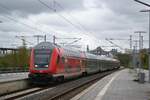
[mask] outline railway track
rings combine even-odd
[[[25,90],[16,92],[8,95],[3,95],[5,96],[0,97],[0,100],[12,100],[16,99],[21,100],[59,100],[57,99],[62,100],[68,100],[83,90],[99,80],[100,79],[107,75],[112,73],[116,71],[117,70],[112,70],[114,71],[110,71],[96,74],[85,77],[84,77],[77,79],[73,80],[60,84],[54,85],[56,86],[39,87],[32,88]]]
[[[60,92],[55,95],[52,96],[47,99],[50,100],[69,100],[76,95],[82,91],[96,82],[100,80],[98,79],[100,79],[114,72],[114,70],[112,71],[106,72],[99,74],[94,75],[89,77],[88,79],[84,80],[84,82],[78,82],[74,84],[77,84],[73,86],[73,84],[71,87],[71,83],[67,88]]]
[[[36,92],[41,90],[43,89],[36,87],[38,88],[33,88],[27,89],[20,91],[8,94],[4,95],[0,97],[0,100],[12,100],[16,98],[18,98],[22,96],[27,95],[31,93]]]
[[[48,88],[49,89],[53,87],[48,87],[50,86],[46,87],[35,87],[23,90],[15,92],[1,96],[0,99],[1,100],[13,100],[18,98],[19,99],[20,98],[28,95],[31,94],[44,90]]]

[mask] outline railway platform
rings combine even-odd
[[[12,81],[17,80],[24,79],[28,78],[28,72],[23,72],[19,73],[10,73],[0,74],[0,83],[3,82]]]
[[[150,83],[148,83],[148,71],[144,71],[146,75],[146,78],[144,84],[142,84],[138,82],[134,81],[135,77],[135,74],[131,73],[129,69],[126,69],[119,71],[105,77],[94,84],[82,92],[71,99],[72,100],[150,100]]]

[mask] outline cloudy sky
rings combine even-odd
[[[129,35],[133,35],[134,39],[138,39],[138,35],[133,32],[138,31],[148,31],[148,14],[139,12],[139,11],[143,9],[147,9],[148,8],[132,0],[40,0],[42,1],[36,0],[0,0],[0,21],[3,21],[0,24],[0,47],[13,47],[21,45],[21,40],[14,36],[26,36],[27,45],[31,46],[35,45],[37,41],[33,36],[36,35],[47,35],[47,40],[52,42],[52,36],[55,35],[56,37],[63,38],[69,37],[72,38],[83,38],[78,42],[73,44],[82,45],[83,51],[88,43],[90,50],[98,46],[109,46],[113,45],[104,39],[106,38],[129,39]],[[129,48],[129,41],[122,40],[115,40],[114,43],[124,48]],[[57,39],[56,42],[59,43],[65,42],[69,43],[74,40],[65,40]],[[144,34],[144,39],[147,40],[148,38],[148,33]],[[144,47],[148,47],[148,43],[146,40],[144,43]],[[150,3],[150,0],[141,0],[144,2]],[[108,50],[113,48],[105,48],[103,49]]]

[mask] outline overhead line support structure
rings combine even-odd
[[[149,12],[149,47],[148,51],[149,59],[149,84],[150,82],[150,10],[145,10],[140,12]],[[150,4],[144,2],[139,0],[133,0],[139,3],[148,7],[150,7]]]
[[[133,33],[138,33],[139,35],[139,54],[138,52],[139,56],[138,54],[139,58],[138,56],[139,62],[139,73],[141,73],[142,65],[141,61],[140,52],[142,48],[142,39],[141,41],[142,37],[141,39],[142,35],[140,34],[145,33],[147,32],[143,31],[136,31]]]

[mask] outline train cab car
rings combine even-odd
[[[61,47],[53,44],[49,42],[41,42],[32,49],[30,59],[29,75],[28,75],[31,82],[36,83],[59,81],[63,81],[64,79],[69,78],[80,76],[84,71],[84,64],[82,64],[82,60],[83,62],[85,61],[81,58],[84,58],[84,54],[78,51],[68,49],[68,48]]]
[[[28,75],[30,80],[33,82],[44,81],[42,80],[47,81],[50,79],[52,79],[52,73],[53,75],[56,71],[56,68],[54,67],[55,65],[55,60],[58,58],[56,58],[58,54],[58,50],[57,49],[52,43],[47,42],[44,42],[40,43],[33,48],[31,52],[30,59],[29,75]]]

